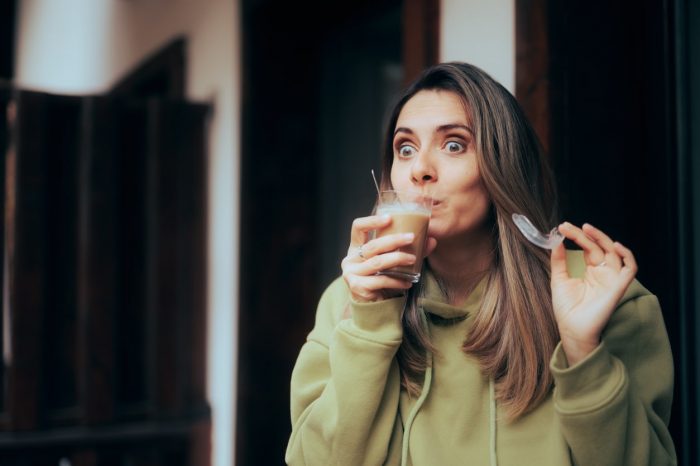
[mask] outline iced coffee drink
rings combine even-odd
[[[379,215],[389,214],[393,220],[390,225],[376,232],[376,237],[381,237],[392,234],[414,232],[414,241],[409,245],[399,250],[416,255],[416,262],[409,266],[401,266],[385,270],[379,273],[415,282],[419,280],[426,247],[428,226],[432,207],[432,199],[420,193],[389,191],[382,191],[380,195],[376,212]]]

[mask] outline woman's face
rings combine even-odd
[[[490,201],[482,182],[477,163],[475,139],[468,116],[458,95],[450,91],[438,90],[423,90],[414,95],[404,106],[399,115],[394,133],[393,144],[393,162],[391,172],[391,180],[395,190],[421,190],[430,194],[435,201],[429,227],[429,235],[439,240],[483,234],[490,205]]]

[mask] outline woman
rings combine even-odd
[[[637,268],[632,252],[592,226],[558,225],[559,232],[582,249],[574,252],[560,245],[549,253],[527,242],[511,221],[513,212],[526,215],[544,232],[554,223],[553,183],[535,135],[512,96],[484,72],[465,63],[445,63],[426,70],[398,102],[388,126],[382,178],[383,188],[424,191],[435,199],[422,280],[418,285],[376,273],[391,267],[411,264],[418,258],[397,250],[413,240],[398,234],[372,239],[371,231],[386,227],[392,219],[376,215],[354,221],[348,255],[342,262],[343,276],[330,285],[319,302],[315,325],[299,355],[291,383],[292,433],[285,458],[295,465],[565,465],[675,465],[675,451],[667,428],[674,377],[670,348],[657,299],[634,279]]]

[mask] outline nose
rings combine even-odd
[[[415,158],[411,167],[411,181],[416,185],[420,186],[437,180],[437,172],[433,163],[430,152],[426,150],[418,153]]]

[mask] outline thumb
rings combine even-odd
[[[551,262],[551,274],[553,281],[555,278],[561,280],[569,278],[566,259],[566,251],[563,241],[553,249],[551,253],[550,264]]]

